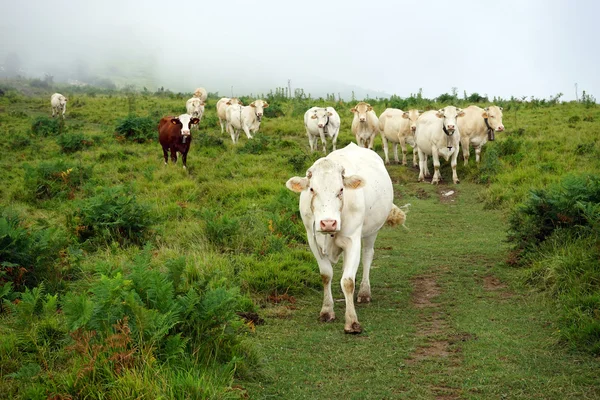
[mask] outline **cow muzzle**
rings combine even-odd
[[[258,122],[261,122],[263,114],[262,113],[258,113],[256,114]]]
[[[331,219],[327,219],[325,220],[321,220],[319,226],[320,224],[320,231],[330,233],[339,231],[338,230],[338,225],[336,220]]]
[[[414,132],[416,131],[416,126],[411,126],[411,131]]]
[[[324,125],[322,124],[318,124],[318,125],[319,128],[323,128]]]
[[[359,120],[359,122],[366,122],[366,117],[360,117]]]

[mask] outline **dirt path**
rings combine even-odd
[[[373,302],[359,305],[356,310],[365,331],[359,336],[343,335],[343,302],[334,302],[338,319],[330,324],[317,321],[322,298],[320,290],[296,297],[293,307],[281,312],[282,304],[269,305],[260,313],[266,320],[251,340],[258,348],[263,367],[257,379],[240,383],[251,398],[322,399],[338,398],[363,399],[411,399],[516,398],[573,399],[600,398],[600,364],[592,358],[574,355],[559,346],[553,336],[555,317],[537,294],[512,289],[509,283],[518,281],[514,271],[502,264],[507,256],[504,221],[500,213],[484,210],[477,200],[478,186],[465,184],[455,187],[410,184],[397,189],[397,204],[412,203],[407,222],[409,229],[384,229],[378,238],[371,278]],[[337,287],[333,298],[343,300],[342,292]],[[334,271],[334,281],[340,278],[339,265]]]

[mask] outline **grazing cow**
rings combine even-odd
[[[481,149],[486,142],[495,140],[495,132],[504,132],[504,126],[502,121],[503,113],[502,107],[494,106],[487,107],[483,109],[477,106],[472,105],[464,109],[465,116],[458,120],[458,125],[461,137],[461,143],[464,162],[464,166],[468,165],[469,153],[469,144],[474,146],[476,154],[476,163],[479,165]]]
[[[195,97],[199,98],[202,102],[206,102],[208,95],[206,89],[205,89],[202,87],[196,89],[193,95],[193,97]]]
[[[229,105],[237,105],[235,104],[244,105],[238,98],[221,98],[217,103],[216,107],[220,125],[221,127],[221,133],[223,133],[226,125],[227,117],[226,111]]]
[[[266,101],[262,100],[255,100],[248,106],[237,105],[226,103],[229,107],[226,109],[227,121],[227,128],[235,145],[239,138],[239,133],[240,129],[244,131],[248,139],[252,139],[250,132],[255,133],[258,131],[262,119],[264,108],[267,108],[269,105]]]
[[[319,108],[321,107],[312,107],[304,114],[304,122],[308,137],[311,151],[315,151],[319,136],[321,139],[324,154],[327,154],[327,146],[326,137],[331,137],[334,152],[336,149],[336,143],[339,132],[341,122],[338,114],[333,107]]]
[[[55,117],[55,115],[62,115],[62,118],[65,118],[66,106],[68,99],[64,96],[63,95],[58,93],[54,93],[51,97],[52,117]]]
[[[159,141],[163,150],[164,162],[167,166],[168,158],[168,151],[170,150],[172,163],[177,163],[177,152],[181,153],[182,156],[183,168],[186,169],[187,155],[192,139],[190,128],[193,124],[197,124],[200,120],[196,117],[193,117],[188,114],[183,114],[178,117],[170,116],[163,117],[160,121],[158,126],[159,136]]]
[[[402,161],[402,165],[407,165],[407,151],[406,144],[408,143],[413,149],[413,166],[418,168],[417,155],[417,151],[414,138],[414,133],[416,130],[416,122],[419,116],[422,111],[413,109],[408,111],[404,111],[393,108],[388,108],[379,116],[379,128],[382,139],[386,164],[389,164],[388,147],[388,141],[393,142],[394,158],[396,163],[399,163],[398,152],[398,144],[400,144],[403,154]]]
[[[352,133],[355,135],[357,143],[359,146],[371,149],[373,148],[374,140],[377,134],[379,125],[377,117],[370,104],[363,102],[359,102],[355,107],[350,110],[354,115],[351,127]]]
[[[199,98],[193,97],[189,99],[188,99],[186,103],[186,106],[187,114],[191,115],[192,117],[196,117],[200,121],[202,118],[205,108],[205,103],[201,100]],[[199,124],[195,124],[196,127]]]
[[[308,169],[305,177],[291,177],[286,184],[287,188],[300,194],[299,209],[307,234],[307,240],[318,264],[324,288],[324,298],[320,314],[320,321],[327,322],[335,319],[334,306],[331,289],[333,274],[332,263],[336,263],[343,252],[343,270],[341,285],[345,298],[346,306],[344,329],[346,333],[360,333],[362,329],[357,317],[354,304],[355,278],[362,255],[363,275],[357,299],[358,303],[371,301],[369,274],[374,252],[374,245],[378,232],[386,222],[391,225],[404,224],[405,213],[393,204],[393,189],[391,180],[380,157],[374,152],[351,143],[344,148],[332,152],[327,156],[319,159]]]
[[[429,172],[427,168],[427,158],[430,154],[433,158],[434,170],[432,184],[437,184],[441,178],[439,156],[443,156],[446,160],[451,159],[451,164],[454,184],[460,183],[456,171],[457,159],[459,151],[460,133],[457,123],[457,118],[464,116],[464,111],[453,106],[448,106],[437,111],[434,110],[423,113],[417,120],[415,137],[418,151],[420,172],[418,180],[423,182],[425,176],[429,176]]]

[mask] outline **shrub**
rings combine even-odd
[[[73,198],[77,189],[91,177],[91,167],[86,168],[69,164],[63,160],[44,162],[39,163],[35,168],[25,164],[25,188],[30,194],[33,199],[43,200],[53,198]]]
[[[270,137],[260,134],[258,134],[251,139],[245,142],[243,146],[237,148],[237,152],[243,154],[262,154],[267,151],[272,141]]]
[[[509,156],[514,155],[518,153],[522,144],[520,140],[516,139],[509,135],[504,141],[498,142],[497,146],[499,147],[498,154],[500,156]]]
[[[205,133],[201,132],[197,132],[199,133],[194,134],[194,141],[198,146],[203,147],[212,147],[225,148],[224,142],[222,138]]]
[[[51,136],[55,136],[62,132],[62,128],[63,122],[62,118],[52,118],[41,116],[35,119],[31,126],[31,130],[35,135],[44,137]]]
[[[542,243],[558,228],[567,229],[585,229],[600,233],[600,205],[600,177],[595,175],[584,175],[580,176],[567,176],[558,184],[552,186],[545,190],[540,189],[532,190],[529,198],[513,212],[510,219],[509,232],[509,240],[513,242],[516,248],[525,251],[536,249]]]
[[[57,144],[61,147],[62,152],[67,153],[73,153],[81,150],[88,146],[92,146],[93,142],[87,139],[83,134],[79,133],[74,133],[70,134],[64,133],[56,138]]]
[[[481,161],[480,174],[478,180],[481,183],[489,183],[493,181],[495,177],[501,169],[502,165],[499,159],[499,152],[497,146],[488,146],[484,156]]]
[[[268,107],[264,110],[264,116],[270,118],[276,118],[284,116],[285,114],[280,104],[276,102],[271,102]]]
[[[132,141],[141,143],[152,139],[156,139],[157,135],[157,123],[151,117],[136,117],[131,115],[119,121],[117,126],[115,129],[116,134]]]
[[[5,209],[0,217],[0,282],[11,282],[14,289],[19,291],[23,286],[32,287],[46,280],[50,280],[53,285],[56,279],[60,279],[54,271],[54,264],[59,258],[59,252],[66,246],[67,242],[64,234],[57,227],[45,227],[39,228],[25,227],[21,218],[12,211]]]
[[[21,150],[27,147],[31,144],[31,138],[28,134],[11,132],[9,141],[8,145],[11,150]]]
[[[570,124],[574,124],[580,121],[581,120],[580,117],[575,115],[576,116],[573,116],[569,117],[567,122]]]
[[[151,215],[149,207],[138,203],[136,196],[122,186],[118,186],[102,190],[98,195],[81,202],[79,207],[73,214],[70,221],[74,232],[78,239],[83,242],[88,241],[93,244],[117,242],[122,245],[129,244],[139,245],[147,238],[150,227],[155,220]]]
[[[301,153],[299,154],[295,154],[289,157],[288,159],[288,163],[293,166],[294,171],[298,173],[302,173],[306,172],[306,165],[308,158],[307,154]]]

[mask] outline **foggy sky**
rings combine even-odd
[[[456,87],[460,97],[464,91],[506,98],[528,96],[543,98],[562,92],[565,100],[575,99],[575,85],[600,99],[600,43],[600,29],[596,20],[600,12],[600,3],[592,0],[545,0],[447,1],[443,0],[403,1],[306,0],[293,2],[270,0],[187,0],[170,2],[158,1],[106,0],[98,3],[76,0],[0,0],[0,64],[9,53],[17,53],[27,76],[40,77],[47,73],[66,79],[82,71],[107,77],[118,76],[117,84],[133,83],[191,92],[197,85],[229,96],[232,85],[235,95],[266,92],[291,80],[293,88],[302,87],[313,93],[337,92],[343,83],[378,92],[406,97],[422,88],[424,97],[435,97]]]

